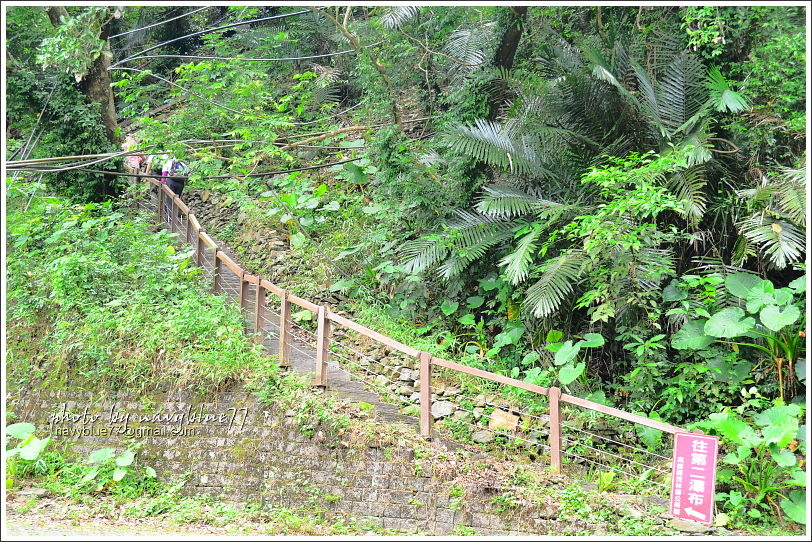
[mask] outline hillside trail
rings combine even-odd
[[[418,417],[401,414],[398,405],[383,401],[378,393],[368,390],[360,378],[344,368],[338,356],[331,355],[328,361],[326,374],[327,390],[342,398],[371,405],[371,412],[380,422],[403,424],[413,427],[416,432],[419,426]],[[250,265],[243,261],[233,248],[206,228],[210,227],[217,231],[227,222],[233,220],[237,205],[218,208],[208,193],[197,191],[191,191],[181,196],[183,200],[221,251],[244,269],[253,272]],[[292,327],[292,341],[290,352],[289,366],[299,374],[313,379],[316,366],[316,334],[294,321]],[[267,297],[260,329],[256,329],[252,319],[247,319],[246,331],[251,334],[260,332],[266,349],[271,354],[279,355],[279,335],[280,309],[277,296]],[[224,269],[220,276],[222,292],[238,304],[241,281],[239,276]],[[284,255],[288,249],[282,248],[288,244],[280,232],[271,231],[262,246],[275,248],[274,253]],[[213,258],[203,258],[203,271],[208,280],[213,280],[214,271]],[[256,300],[256,288],[251,287],[245,293],[245,306],[253,306]],[[441,439],[437,433],[435,436],[449,447],[456,448],[460,444]],[[375,359],[374,353],[359,353],[362,357]],[[148,208],[157,208],[157,198],[154,197]],[[343,335],[333,336],[332,341],[342,342]],[[181,222],[177,226],[182,232],[185,225]],[[277,277],[273,276],[268,279],[276,283]],[[171,229],[171,223],[164,224]]]

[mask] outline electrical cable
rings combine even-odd
[[[194,14],[213,6],[205,6],[201,8],[190,12],[185,13],[173,18],[162,21],[143,27],[132,30],[114,35],[109,37],[109,39],[113,39],[119,37],[151,28],[157,26]]]
[[[156,49],[168,44],[184,39],[201,35],[256,22],[260,22],[270,20],[282,19],[303,14],[310,13],[310,10],[304,10],[280,15],[266,17],[233,23],[214,28],[192,33],[166,41],[150,47],[117,62],[107,69],[110,70],[122,64],[138,58],[140,55]]]
[[[205,101],[215,106],[246,117],[248,114],[210,100],[199,94],[160,76],[154,74],[145,70],[141,70],[136,68],[122,67],[109,67],[108,71],[133,71],[146,74],[147,75],[165,82]],[[265,118],[267,117],[258,116],[258,118]]]
[[[160,58],[180,58],[210,60],[231,60],[252,62],[275,61],[290,61],[305,60],[330,57],[356,52],[352,49],[332,53],[299,57],[258,58],[242,57],[224,57],[214,56],[192,55],[145,55],[136,57],[132,60]]]

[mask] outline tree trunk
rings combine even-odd
[[[101,119],[107,136],[110,141],[117,144],[119,139],[116,135],[117,127],[114,98],[111,85],[112,81],[108,69],[111,64],[112,56],[108,40],[110,27],[106,24],[102,26],[100,38],[106,42],[104,51],[93,61],[87,74],[80,83],[81,90],[89,102],[99,104]],[[57,27],[70,17],[64,6],[50,6],[45,8],[51,23]]]
[[[527,6],[509,7],[510,12],[505,29],[494,57],[494,66],[506,70],[512,69],[515,56],[523,31],[524,22],[527,12]],[[497,79],[491,81],[489,85],[498,99],[489,100],[488,121],[495,121],[498,116],[501,104],[506,100],[499,99],[507,89],[504,80]]]
[[[510,7],[510,15],[505,30],[494,58],[494,65],[498,67],[502,67],[508,70],[512,68],[515,56],[521,37],[527,12],[527,6]]]

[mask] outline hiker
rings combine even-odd
[[[163,164],[161,175],[161,182],[166,183],[169,189],[174,193],[180,196],[185,185],[185,176],[188,168],[184,162],[171,158]]]
[[[164,182],[171,191],[179,197],[182,193],[185,183],[185,176],[188,169],[185,163],[170,157],[163,165],[161,172],[161,182]],[[174,217],[173,201],[169,198],[166,204],[166,215],[170,222]]]
[[[147,156],[143,153],[137,153],[126,156],[124,163],[125,169],[131,173],[138,174],[143,172],[147,172]],[[129,151],[134,150],[137,145],[137,141],[132,134],[128,134],[121,148],[125,151]],[[140,176],[136,176],[136,181],[140,181]]]

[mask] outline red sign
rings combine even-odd
[[[678,518],[695,521],[708,525],[712,525],[712,520],[715,491],[716,465],[718,449],[718,437],[692,433],[675,433],[674,438],[674,451],[672,467],[671,514]]]

